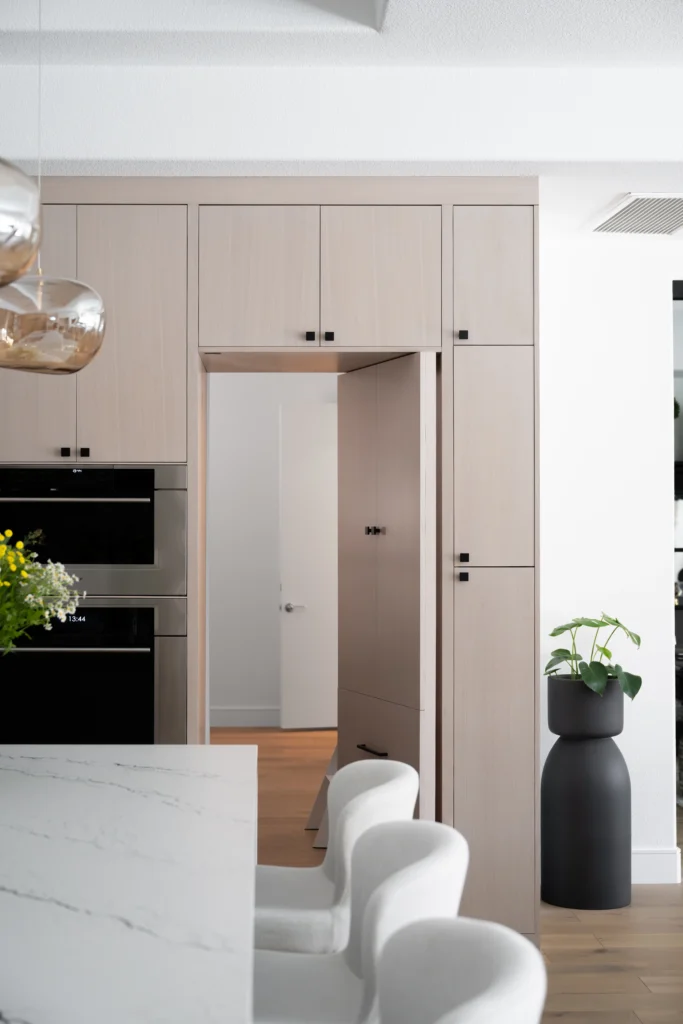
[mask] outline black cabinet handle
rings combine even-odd
[[[372,529],[372,534],[375,535],[380,535],[382,532],[382,528],[381,528],[377,526],[373,526]]]
[[[470,557],[469,553],[460,553],[459,558],[460,562],[464,563],[468,563],[470,561]]]
[[[79,453],[81,457],[90,457],[90,448],[88,447],[81,447]]]
[[[365,526],[365,535],[378,535],[382,533],[382,528],[377,526]]]
[[[368,526],[366,526],[364,531],[365,533],[365,535],[371,535],[372,533],[372,527]]]
[[[460,572],[459,575],[459,581],[464,582],[468,582],[469,580],[469,572]]]
[[[71,455],[71,448],[69,447],[61,447],[60,450],[60,456],[63,457],[70,457]]]
[[[371,748],[365,744],[358,744],[356,748],[363,751],[378,757],[388,757],[388,752],[382,752],[375,750]]]
[[[316,332],[314,331],[306,331],[305,334],[305,340],[308,341],[315,341],[316,339]]]
[[[330,342],[335,340],[335,336],[334,331],[325,331],[324,334],[324,340]]]
[[[459,340],[468,340],[469,336],[469,334],[468,330],[459,330],[457,335]]]

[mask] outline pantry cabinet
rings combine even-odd
[[[105,341],[98,357],[78,375],[78,447],[88,449],[90,461],[134,463],[181,462],[186,461],[187,214],[185,206],[139,206],[87,205],[78,209],[78,275],[103,295],[107,320]]]
[[[107,205],[46,205],[43,210],[42,265],[45,274],[80,279],[102,294],[107,314],[104,344],[92,363],[77,374],[62,377],[0,371],[0,423],[3,439],[1,461],[29,463],[72,462],[143,463],[182,462],[186,461],[187,215],[185,206]]]
[[[454,325],[456,345],[534,345],[534,231],[533,208],[529,206],[454,206],[453,212]]]
[[[437,206],[291,206],[201,206],[199,212],[199,345],[201,349],[244,348],[325,348],[409,350],[438,349],[441,345],[441,208]]]
[[[456,768],[454,775],[454,824],[467,837],[470,847],[470,865],[462,906],[462,914],[495,920],[527,934],[535,933],[536,891],[535,672],[535,605],[533,568],[475,568],[468,571],[466,581],[456,578],[454,604],[454,671],[456,694],[454,745]]]
[[[453,484],[454,518],[454,550],[457,560],[480,566],[530,566],[534,564],[535,527],[534,504],[534,349],[528,346],[462,346],[454,350],[454,461]]]
[[[0,459],[5,462],[30,463],[69,463],[76,460],[76,375],[56,376],[0,369]],[[43,207],[41,258],[43,273],[47,276],[77,278],[77,213],[75,205],[55,205]]]
[[[323,346],[401,349],[437,348],[441,346],[441,209],[437,207],[407,206],[325,206],[321,212],[321,327]]]
[[[199,274],[200,284],[199,345],[204,348],[239,347],[315,347],[319,346],[320,208],[315,206],[205,206],[199,210]]]

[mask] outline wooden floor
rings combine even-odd
[[[542,913],[542,947],[549,971],[549,995],[543,1024],[683,1024],[683,886],[635,886],[632,906],[622,911],[584,912],[544,907]],[[319,863],[324,852],[311,849],[314,834],[303,829],[336,740],[333,732],[282,732],[275,730],[212,729],[213,743],[256,743],[259,747],[259,862],[306,866]]]

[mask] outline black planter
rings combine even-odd
[[[594,693],[580,680],[559,676],[548,679],[548,717],[550,730],[560,736],[551,750],[544,766],[541,785],[541,899],[553,905],[577,909],[613,909],[629,905],[631,901],[631,793],[629,773],[622,754],[612,738],[623,730],[623,694],[617,680],[610,679],[602,697]]]

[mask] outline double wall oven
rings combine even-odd
[[[16,650],[0,660],[0,743],[184,743],[186,739],[186,691],[187,467],[168,465],[151,467],[5,467],[0,469],[0,523],[36,550],[41,561],[59,561],[79,577],[78,589],[88,594],[65,623],[54,622],[52,630],[32,629],[30,637],[19,639]]]

